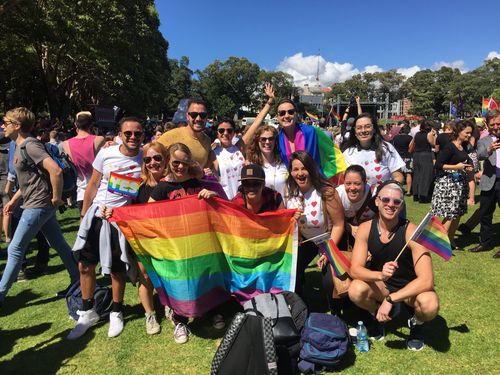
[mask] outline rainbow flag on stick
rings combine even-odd
[[[306,111],[306,114],[311,120],[315,122],[319,122],[319,118],[318,116],[313,114]]]
[[[295,210],[282,210],[257,215],[222,199],[202,200],[193,195],[182,199],[114,208],[111,220],[116,222],[146,270],[163,304],[171,307],[179,314],[189,317],[201,316],[234,295],[242,303],[262,292],[293,291],[295,287],[297,252],[297,230],[293,217]]]
[[[447,231],[442,224],[439,219],[430,213],[428,213],[424,218],[417,228],[415,232],[410,239],[416,242],[435,253],[447,261],[451,258],[452,254],[451,245],[448,236]]]
[[[350,261],[338,248],[332,239],[318,244],[319,249],[325,254],[333,269],[334,273],[336,277],[340,277],[350,270],[351,265]]]
[[[142,180],[138,178],[135,178],[123,175],[111,171],[108,186],[108,191],[114,194],[125,196],[132,198],[136,198],[138,194],[140,183],[141,185]]]

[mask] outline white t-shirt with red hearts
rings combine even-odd
[[[330,220],[327,221],[327,225],[325,225],[325,219],[323,211],[323,201],[319,192],[312,187],[308,192],[298,197],[293,197],[288,200],[286,205],[288,209],[295,208],[302,209],[303,213],[298,220],[298,227],[301,235],[306,239],[317,236],[326,232],[330,232],[332,227]]]
[[[380,162],[376,160],[375,151],[371,149],[359,149],[356,147],[351,147],[345,150],[343,153],[345,160],[348,165],[352,165],[356,164],[361,166],[365,169],[367,176],[367,182],[372,188],[380,184],[385,181],[392,179],[392,173],[402,168],[405,164],[405,163],[395,148],[389,142],[384,142],[384,147],[385,151],[382,159]]]
[[[218,147],[214,150],[218,163],[220,176],[219,181],[223,188],[229,200],[232,200],[237,193],[240,183],[239,181],[242,168],[245,160],[243,155],[239,148],[234,145],[228,148]]]

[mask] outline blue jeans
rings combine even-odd
[[[52,248],[56,249],[70,275],[72,283],[79,280],[79,273],[75,259],[73,258],[72,251],[63,236],[53,207],[49,206],[41,208],[32,208],[24,209],[15,232],[8,249],[8,260],[0,282],[0,301],[4,300],[6,295],[12,284],[16,279],[22,265],[24,256],[31,240],[34,238],[38,231],[42,232]]]

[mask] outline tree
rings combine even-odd
[[[189,58],[186,56],[182,56],[180,60],[173,59],[169,59],[170,73],[170,78],[167,89],[168,91],[165,100],[166,111],[169,116],[173,116],[177,108],[179,101],[184,98],[188,98],[192,96],[192,79],[193,71],[188,67],[189,63]]]
[[[37,71],[34,77],[43,91],[39,97],[44,99],[52,116],[65,117],[72,112],[93,105],[118,105],[130,113],[140,115],[160,110],[165,96],[168,77],[167,43],[158,30],[159,20],[153,0],[121,1],[114,0],[82,1],[44,0],[25,0],[5,9],[0,26],[0,49],[9,51],[16,56],[23,56],[31,68],[26,72]],[[11,66],[15,73],[27,80],[34,79],[23,71]],[[8,44],[12,38],[19,42],[14,46]],[[17,90],[15,86],[11,82],[10,89]],[[0,82],[7,81],[3,75]]]
[[[194,91],[206,100],[216,115],[233,117],[242,106],[251,106],[253,97],[257,90],[259,85],[258,79],[260,71],[259,66],[245,58],[230,57],[224,62],[216,60],[202,71],[197,70],[198,79],[194,85]]]

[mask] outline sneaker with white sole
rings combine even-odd
[[[165,317],[171,322],[173,327],[177,326],[176,325],[176,322],[174,320],[174,315],[173,308],[172,310],[169,306],[165,306]]]
[[[180,323],[179,323],[175,326],[174,333],[174,338],[175,342],[179,344],[183,344],[187,342],[189,338],[189,334],[190,332],[186,324]]]
[[[145,314],[146,318],[146,330],[147,334],[151,335],[159,333],[161,328],[159,323],[158,322],[157,323],[155,311],[148,313]]]
[[[109,318],[110,316],[110,323],[108,331],[108,337],[116,337],[122,333],[124,326],[124,321],[122,312],[111,312]]]
[[[423,324],[417,324],[415,317],[411,317],[413,318],[408,319],[408,325],[410,329],[410,334],[406,342],[408,349],[414,351],[420,351],[425,348],[423,329]]]
[[[75,340],[82,336],[89,328],[95,325],[99,321],[100,317],[94,309],[91,309],[86,311],[82,311],[78,310],[77,313],[80,316],[75,327],[68,335],[67,338],[69,340]]]

